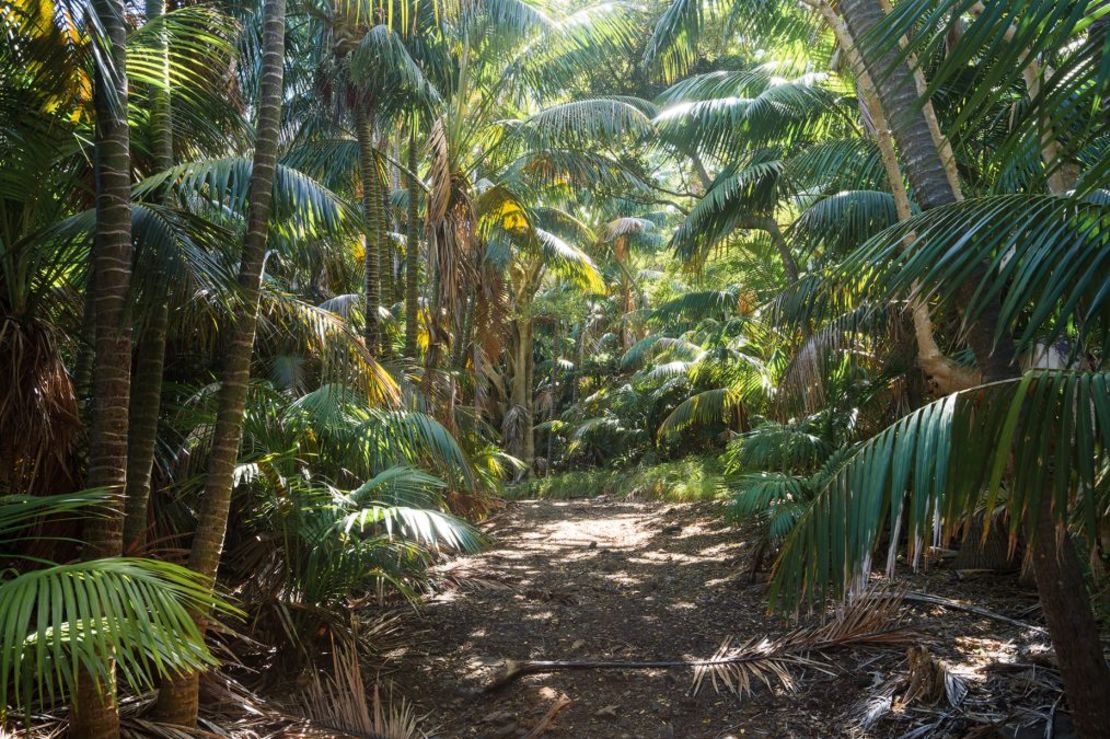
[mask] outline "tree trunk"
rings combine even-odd
[[[188,566],[214,584],[226,531],[235,469],[242,437],[242,424],[249,381],[267,239],[282,109],[285,17],[285,0],[267,0],[265,6],[260,97],[254,160],[251,176],[247,228],[242,251],[238,281],[239,301],[226,350],[218,403],[218,409],[203,497],[200,506],[197,530],[188,562]],[[190,673],[165,681],[159,694],[157,710],[163,720],[185,726],[195,726],[198,706],[198,673]],[[203,633],[207,625],[207,612],[194,612],[193,616]]]
[[[1046,494],[1038,510],[1028,513],[1037,516],[1036,535],[1032,544],[1034,566],[1042,608],[1050,631],[1077,729],[1085,737],[1102,736],[1110,722],[1110,675],[1105,664],[1086,589],[1072,543],[1063,531],[1058,538],[1051,511],[1052,496]],[[958,183],[951,183],[951,170],[947,171],[937,139],[939,132],[930,129],[931,105],[919,105],[918,84],[906,63],[898,63],[896,50],[862,60],[875,85],[917,200],[923,209],[949,204],[959,199]],[[1008,330],[1003,331],[995,348],[993,333],[998,321],[998,309],[994,305],[969,326],[969,341],[986,382],[1018,375]],[[864,40],[884,16],[878,0],[842,0],[838,5],[853,39]],[[981,268],[959,289],[958,298],[964,306],[985,275],[985,268]]]
[[[418,292],[420,267],[419,256],[419,242],[418,211],[420,191],[416,177],[418,158],[416,139],[416,125],[414,121],[409,138],[407,186],[408,194],[406,237],[405,335],[405,357],[415,358],[417,351],[417,325],[419,310]]]
[[[356,130],[359,152],[359,162],[365,223],[364,285],[365,335],[367,350],[373,355],[378,355],[382,342],[382,336],[379,318],[381,271],[381,253],[386,235],[384,204],[382,193],[382,182],[372,142],[372,125],[362,102],[355,105]]]
[[[162,281],[159,285],[164,294],[154,295],[149,319],[138,342],[134,384],[129,413],[130,436],[129,440],[124,531],[124,548],[131,553],[139,551],[145,545],[152,470],[158,430],[168,319],[168,306],[165,293],[170,286]],[[151,91],[151,123],[155,169],[162,172],[174,165],[172,122],[169,87],[168,37],[160,28],[157,37],[161,83]],[[146,0],[147,23],[160,22],[165,12],[165,0]]]
[[[908,220],[912,214],[910,201],[903,179],[889,125],[879,100],[875,85],[844,22],[827,2],[820,0],[815,6],[831,27],[856,79],[863,110],[871,120],[881,159],[895,205],[895,210],[900,221]],[[935,339],[932,320],[928,306],[922,299],[917,299],[910,307],[917,347],[917,359],[919,367],[935,384],[938,393],[944,395],[971,387],[981,383],[981,375],[972,368],[966,368],[953,361],[941,351]],[[907,243],[913,242],[908,236]]]
[[[163,296],[152,305],[150,318],[137,345],[134,386],[129,413],[129,436],[123,541],[126,551],[132,554],[138,553],[146,543],[153,463],[157,438],[168,321],[168,306]]]
[[[526,316],[515,320],[515,332],[513,350],[511,393],[510,397],[512,409],[521,415],[520,424],[522,431],[520,438],[511,439],[511,451],[526,464],[525,477],[530,472],[534,454],[534,437],[530,377],[530,371],[532,347],[532,320]]]
[[[530,316],[525,325],[525,332],[522,351],[524,364],[525,390],[524,396],[525,418],[524,451],[523,461],[527,464],[529,473],[531,473],[535,457],[535,432],[534,428],[535,408],[533,389],[535,385],[534,374],[534,325]]]
[[[1033,545],[1033,564],[1041,608],[1051,635],[1073,720],[1079,736],[1086,738],[1103,737],[1110,726],[1110,671],[1107,667],[1079,561],[1067,530],[1057,530],[1052,513],[1052,491],[1045,491],[1038,513],[1029,513],[1038,517]]]
[[[957,202],[961,197],[950,148],[937,127],[930,103],[921,104],[914,73],[906,62],[899,59],[899,50],[891,48],[880,54],[869,54],[857,45],[865,68],[873,81],[918,204],[924,210]],[[1007,330],[995,343],[994,331],[998,324],[999,306],[995,303],[982,311],[981,315],[968,323],[968,340],[986,382],[1011,376],[1015,370],[1013,347]],[[878,0],[841,0],[838,6],[852,38],[857,42],[871,38],[872,30],[883,20],[884,12]],[[967,305],[974,291],[986,276],[986,267],[981,264],[958,290],[957,297],[962,305]]]
[[[767,231],[773,245],[778,252],[787,276],[792,283],[798,281],[800,274],[800,267],[792,254],[777,222],[772,216],[763,218],[755,218],[746,223],[745,226],[753,229]]]
[[[92,373],[92,396],[87,481],[88,487],[103,487],[121,495],[126,487],[131,356],[131,331],[128,307],[132,256],[130,198],[130,144],[127,114],[128,88],[126,76],[126,24],[122,0],[96,0],[92,7],[104,30],[107,47],[103,62],[109,69],[98,66],[95,95],[96,128],[95,135],[96,223],[92,260],[94,299],[94,351]],[[119,736],[119,718],[113,677],[107,685],[100,685],[95,678],[83,671],[79,677],[72,713],[71,735],[89,739],[99,739]],[[108,514],[90,518],[85,526],[86,558],[93,559],[119,555],[122,550],[122,506],[113,498]],[[105,660],[113,659],[111,654],[103,654]]]

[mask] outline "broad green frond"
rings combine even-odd
[[[465,552],[474,552],[483,548],[483,539],[475,529],[464,521],[452,515],[433,510],[396,506],[369,504],[345,516],[340,525],[344,532],[349,533],[355,530],[365,532],[379,526],[391,537],[396,536],[406,538],[426,546],[447,548]]]
[[[190,613],[195,610],[235,613],[227,604],[215,597],[198,575],[181,566],[146,559],[112,558],[35,569],[0,582],[0,704],[28,708],[35,702],[74,694],[79,672],[86,671],[102,682],[108,680],[106,655],[112,655],[122,680],[137,690],[150,690],[158,679],[183,670],[202,670],[219,663],[207,649]]]
[[[1083,336],[1106,324],[1110,311],[1110,295],[1105,288],[1110,261],[1110,205],[1067,197],[1027,195],[1007,195],[972,199],[928,211],[880,233],[846,259],[839,271],[842,283],[886,296],[904,294],[916,284],[925,296],[950,300],[980,265],[988,265],[986,279],[976,285],[965,306],[965,321],[975,318],[991,304],[1001,307],[997,331],[1014,330],[1020,344],[1028,348],[1039,340],[1055,338],[1073,326]]]
[[[953,394],[910,413],[858,448],[818,495],[785,544],[774,571],[772,599],[788,607],[801,600],[840,595],[867,577],[873,553],[884,531],[889,533],[888,567],[892,565],[902,536],[907,537],[910,561],[918,561],[927,539],[951,531],[979,508],[1001,505],[1009,512],[1010,536],[1034,537],[1034,524],[1047,496],[1056,522],[1078,528],[1094,541],[1106,503],[1106,488],[1099,483],[1110,443],[1110,374],[1037,370],[1018,380],[994,383]]]

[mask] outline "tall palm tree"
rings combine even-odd
[[[1098,108],[1091,96],[1105,86],[1091,77],[1077,83],[1076,70],[1088,68],[1098,53],[1085,38],[1096,13],[1094,6],[1039,3],[1020,9],[1005,0],[979,4],[959,1],[899,5],[889,15],[879,0],[843,0],[831,15],[821,2],[810,3],[835,25],[840,22],[860,63],[856,73],[870,82],[918,207],[927,214],[938,209],[967,237],[977,205],[962,203],[963,187],[953,147],[942,130],[929,96],[942,84],[956,84],[956,76],[977,65],[981,82],[955,114],[952,129],[962,142],[971,139],[974,114],[1000,102],[1015,82],[1026,88],[1031,110],[996,149],[1019,167],[1024,164],[1019,145],[1038,153],[1048,191],[1057,193],[1070,183],[1084,184],[1061,152],[1066,148],[1074,158],[1090,141],[1091,126],[1082,119]],[[1105,707],[1110,701],[1110,676],[1101,658],[1096,629],[1069,535],[1056,532],[1067,507],[1045,495],[1033,498],[1033,506],[1015,517],[1030,539],[1040,595],[1081,732],[1094,736],[1106,720]],[[1013,379],[1018,372],[1012,331],[1018,306],[1028,306],[1025,284],[1013,283],[1020,291],[999,284],[999,275],[1014,275],[1014,263],[1002,270],[1001,254],[971,246],[977,239],[954,242],[952,233],[934,229],[926,236],[906,224],[899,231],[906,244],[885,240],[886,252],[867,251],[868,267],[883,272],[883,265],[896,264],[903,290],[925,277],[923,259],[902,257],[902,248],[924,249],[934,256],[941,242],[960,256],[961,269],[944,271],[949,281],[942,289],[930,274],[927,291],[941,290],[962,315],[979,370],[986,381]],[[681,62],[697,44],[700,3],[674,3],[661,19],[649,52],[676,51]],[[938,57],[946,31],[953,41],[932,82],[926,81],[916,58]],[[1044,331],[1050,307],[1039,308],[1041,321],[1023,325],[1022,343],[1028,346],[1028,335]],[[826,510],[807,519],[835,526],[837,515]],[[868,446],[867,460],[889,464],[890,456]],[[798,541],[789,562],[797,563],[798,551],[818,552]],[[1055,64],[1071,70],[1065,76],[1050,73]],[[991,220],[997,239],[1008,227]],[[1074,142],[1057,136],[1061,131],[1074,131]],[[964,510],[945,509],[949,522]],[[1088,188],[1098,181],[1097,166],[1087,181]],[[920,27],[922,7],[928,7],[925,28]],[[1035,177],[1021,184],[1035,188],[1041,184]],[[771,3],[784,17],[793,10]],[[1014,179],[1002,164],[999,171],[1010,179],[1003,187]],[[737,2],[730,7],[752,8],[754,4]],[[1010,450],[998,450],[996,459],[1005,459]],[[896,436],[907,429],[902,425],[888,433]],[[864,261],[852,258],[851,264],[858,269]]]
[[[123,3],[116,0],[98,0],[93,3],[93,13],[103,29],[102,49],[104,62],[97,65],[95,92],[96,124],[95,147],[96,223],[91,270],[95,338],[92,380],[93,392],[87,480],[89,488],[106,488],[121,495],[126,487],[129,401],[131,362],[131,329],[128,308],[132,257],[130,195],[131,182],[130,133],[128,122],[126,56],[127,29]],[[93,739],[118,736],[119,724],[113,672],[109,670],[101,673],[105,679],[83,672],[74,700],[73,732]],[[122,551],[123,512],[117,502],[109,515],[92,519],[86,526],[87,556],[91,559],[116,556]],[[100,659],[111,660],[113,655],[105,652]]]
[[[224,542],[232,492],[234,471],[243,432],[242,424],[258,317],[258,311],[269,226],[282,111],[285,34],[285,0],[266,0],[263,21],[258,113],[246,230],[240,260],[236,311],[227,342],[219,398],[219,407],[196,534],[189,555],[188,566],[214,585]],[[199,673],[187,672],[166,681],[158,694],[158,714],[166,720],[184,726],[194,726],[197,718],[199,685]],[[209,614],[198,608],[192,615],[203,634]]]
[[[143,545],[147,526],[147,515],[162,390],[162,382],[169,317],[169,307],[167,297],[159,295],[152,302],[151,309],[137,345],[134,383],[129,412],[129,441],[124,531],[123,536],[125,548],[132,550]],[[150,96],[150,120],[154,168],[158,171],[168,170],[174,165],[170,86],[168,37],[164,28],[156,28],[156,46],[159,77]],[[166,13],[165,0],[146,0],[147,24],[161,25]]]
[[[410,129],[408,145],[406,181],[407,187],[407,215],[405,237],[406,264],[405,307],[405,342],[404,355],[409,358],[415,358],[417,350],[417,331],[419,315],[420,249],[419,205],[421,192],[418,182],[418,173],[417,123],[415,116]]]

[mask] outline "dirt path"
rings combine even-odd
[[[492,551],[452,561],[442,573],[460,584],[430,599],[420,614],[406,625],[416,645],[404,659],[397,677],[407,694],[428,712],[439,736],[515,737],[533,728],[562,694],[574,701],[554,719],[546,735],[572,737],[670,737],[771,736],[800,731],[815,736],[828,718],[818,703],[809,707],[803,695],[786,700],[763,689],[743,701],[708,689],[693,697],[687,696],[691,674],[685,671],[583,672],[528,676],[494,695],[477,694],[510,659],[667,659],[711,656],[726,635],[743,637],[783,632],[786,624],[765,614],[765,587],[750,584],[745,573],[749,548],[723,522],[715,506],[596,500],[517,502],[488,528],[498,543]]]
[[[742,533],[724,523],[717,505],[597,500],[527,501],[512,504],[485,528],[495,538],[494,548],[479,555],[455,559],[438,569],[448,586],[402,620],[405,649],[390,677],[427,718],[421,723],[437,737],[481,737],[492,739],[529,736],[563,695],[571,701],[548,725],[542,736],[609,739],[631,738],[895,736],[942,716],[938,731],[921,736],[963,736],[969,728],[1004,719],[1036,724],[1038,712],[1053,699],[1027,686],[1014,714],[1014,683],[1027,678],[1008,663],[1030,662],[1026,649],[1040,638],[993,621],[962,613],[917,607],[906,610],[925,643],[971,683],[973,706],[956,720],[931,706],[898,711],[866,733],[849,729],[857,707],[885,681],[904,673],[904,649],[837,652],[828,673],[809,669],[797,676],[800,689],[793,693],[760,687],[744,699],[706,689],[691,697],[689,671],[591,671],[530,675],[493,694],[480,690],[502,673],[507,659],[678,659],[710,657],[727,635],[741,640],[783,634],[790,624],[766,613],[766,586],[748,581],[747,571],[753,551]],[[910,587],[955,597],[972,595],[976,603],[1017,613],[1031,602],[1027,594],[1016,590],[1016,580],[958,583],[951,572],[938,570],[911,577]]]

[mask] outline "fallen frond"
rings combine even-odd
[[[792,667],[821,667],[822,662],[811,657],[830,649],[867,645],[890,645],[906,643],[912,636],[911,631],[898,623],[898,599],[888,597],[884,591],[863,593],[848,604],[837,610],[829,621],[819,626],[795,630],[777,639],[755,638],[733,647],[731,638],[726,640],[714,656],[704,660],[628,660],[533,660],[507,663],[505,672],[486,687],[484,692],[492,692],[503,688],[525,675],[560,671],[602,669],[629,670],[691,669],[695,671],[691,694],[697,694],[708,676],[717,691],[722,687],[740,696],[748,695],[755,684],[762,683],[770,688],[776,682],[788,690],[795,689]]]

